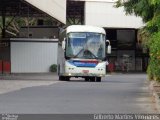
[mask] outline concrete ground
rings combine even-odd
[[[50,85],[55,83],[59,81],[55,81],[58,79],[58,75],[57,77],[56,73],[42,73],[40,74],[1,74],[0,77],[0,94],[2,94],[14,91],[19,90],[23,88],[38,86]]]
[[[40,114],[44,113],[48,114],[49,113],[156,113],[148,88],[148,84],[146,78],[146,74],[116,74],[108,75],[104,78],[103,78],[101,83],[93,82],[84,82],[84,80],[73,79],[69,82],[64,82],[58,81],[58,77],[54,74],[13,74],[11,75],[1,76],[0,85],[0,113],[36,113]]]
[[[56,73],[42,73],[40,74],[0,74],[0,94],[3,94],[11,92],[20,90],[24,88],[30,88],[38,86],[44,86],[52,85],[59,82],[58,79],[58,77]],[[125,89],[129,84],[128,83],[131,83],[136,84],[138,85],[133,87],[141,86],[142,87],[137,89],[141,89],[141,93],[146,94],[145,96],[149,96],[147,95],[150,94],[148,90],[147,90],[149,85],[149,81],[145,80],[145,75],[133,74],[128,74],[114,73],[110,75],[109,75],[105,81],[103,79],[103,85],[105,84],[107,85],[111,83],[116,83],[113,85],[117,85],[116,90],[119,85],[121,85],[126,84],[126,83],[128,84],[126,87],[125,85]],[[145,110],[147,108],[152,109],[150,108],[151,106],[153,110],[157,106],[152,105],[151,101],[154,102],[151,97],[138,97],[136,100],[137,102],[142,104],[142,102]],[[69,83],[61,83],[61,85],[66,84],[71,84],[73,83],[75,85],[82,82],[83,86],[91,83],[84,83],[81,81],[77,82],[79,83],[74,83],[74,82],[78,80],[75,80],[73,77],[73,81]],[[114,92],[114,88],[112,91],[110,89],[107,91],[109,91]],[[130,81],[135,78],[138,78],[133,81]],[[138,79],[142,79],[140,83]],[[105,86],[106,88],[111,87],[109,86]],[[128,79],[127,82],[126,81],[125,79]],[[129,93],[127,92],[127,94],[131,94]],[[120,84],[118,85],[118,82]],[[123,88],[122,86],[121,90]],[[145,92],[148,91],[148,93]],[[130,87],[129,90],[131,89]],[[123,95],[122,92],[121,94]],[[149,113],[151,112],[150,110]],[[72,84],[71,86],[73,86]],[[116,86],[112,86],[114,87]],[[134,91],[136,91],[135,89]]]

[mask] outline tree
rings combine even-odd
[[[20,27],[25,26],[32,26],[36,24],[36,19],[34,18],[20,17],[22,18],[18,17],[6,17],[5,24],[6,24],[5,27],[5,31],[9,36],[13,36],[14,37],[18,35],[19,33]],[[0,25],[1,31],[0,29],[0,34],[2,34],[2,30],[3,29],[2,25],[3,27],[2,23],[2,19],[0,19]]]
[[[37,25],[37,21],[38,19],[42,19],[44,21],[44,25],[58,25],[57,21],[56,23],[52,18],[47,17],[43,18],[35,17],[28,17],[30,18],[26,17],[6,17],[6,20],[5,25],[6,23],[5,30],[6,34],[7,32],[8,37],[16,37],[19,33],[21,31],[19,31],[22,26],[33,26]],[[3,27],[1,26],[3,26],[2,23],[2,19],[0,19],[0,38],[1,36]]]
[[[154,12],[154,5],[150,4],[149,0],[127,0],[125,3],[124,0],[118,0],[116,4],[116,7],[119,7],[124,6],[124,8],[126,12],[126,14],[134,14],[138,16],[142,17],[143,21],[146,22],[152,19]]]

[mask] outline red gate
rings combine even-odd
[[[10,61],[4,61],[0,60],[0,72],[1,74],[6,73],[11,73],[11,65]]]
[[[0,73],[3,73],[3,63],[1,59],[0,62]]]
[[[3,73],[10,73],[11,71],[11,65],[9,61],[3,61]]]

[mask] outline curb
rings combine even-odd
[[[30,80],[45,81],[52,81],[57,80],[58,77],[56,73],[13,73],[11,74],[0,74],[0,80]]]
[[[160,113],[160,92],[157,92],[154,87],[160,87],[160,86],[155,86],[153,85],[157,82],[155,81],[148,81],[150,82],[149,87],[150,90],[152,95],[155,102],[156,108],[159,113]]]

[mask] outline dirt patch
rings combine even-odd
[[[160,112],[160,83],[156,81],[150,81],[150,89],[153,96],[153,101],[155,102],[157,110]]]

